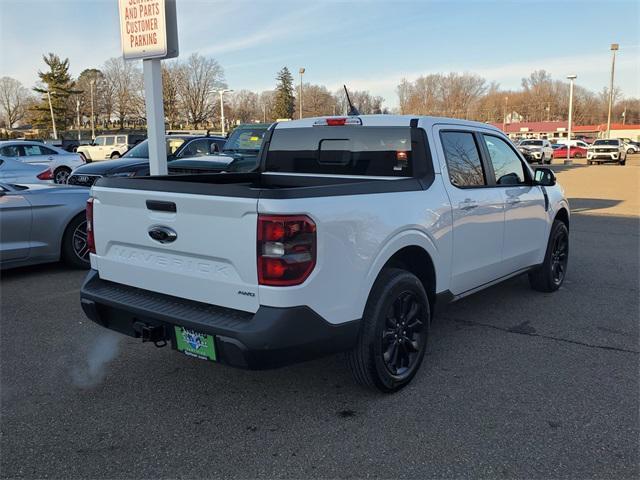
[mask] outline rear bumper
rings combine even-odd
[[[261,306],[255,314],[211,305],[161,294],[100,279],[97,271],[91,269],[81,289],[81,305],[88,318],[102,326],[132,337],[141,338],[140,325],[146,325],[154,329],[156,341],[167,340],[175,349],[176,343],[173,326],[181,326],[214,336],[218,360],[222,363],[241,368],[258,369],[274,368],[350,349],[356,344],[360,324],[358,320],[336,325],[330,324],[307,306],[280,308]]]

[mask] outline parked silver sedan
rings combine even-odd
[[[51,169],[55,183],[63,184],[67,183],[67,179],[71,171],[85,163],[78,154],[69,152],[53,146],[33,141],[25,141],[18,140],[14,141],[0,141],[0,156],[24,162],[30,164],[43,164]]]
[[[0,156],[0,183],[53,183],[53,173],[47,165],[41,164],[29,164],[10,158],[4,158]]]
[[[0,265],[2,269],[41,263],[54,262],[61,259],[74,268],[89,268],[89,251],[86,239],[86,219],[85,215],[86,203],[89,196],[89,188],[49,184],[14,184],[0,183]]]

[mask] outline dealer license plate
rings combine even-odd
[[[176,341],[177,349],[187,355],[205,360],[217,361],[214,339],[215,338],[211,335],[204,334],[184,327],[175,326]]]

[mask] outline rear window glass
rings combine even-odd
[[[617,146],[619,145],[619,141],[617,140],[596,140],[593,145],[602,145],[613,146]]]
[[[308,128],[291,128],[275,129],[267,154],[266,171],[321,174],[409,177],[414,175],[414,165],[418,162],[426,162],[424,145],[412,141],[411,129],[407,127],[320,126]]]

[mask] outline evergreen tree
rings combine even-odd
[[[77,94],[82,93],[74,89],[75,84],[69,72],[69,59],[61,60],[59,56],[50,52],[48,55],[43,55],[44,62],[49,67],[48,71],[39,71],[38,75],[40,78],[41,86],[34,88],[34,91],[42,94],[42,99],[40,103],[33,108],[36,114],[34,118],[34,126],[41,128],[51,128],[51,117],[47,92],[51,93],[51,102],[56,122],[56,126],[59,131],[66,129],[68,123],[73,122],[74,110],[69,108],[69,96],[73,94]]]
[[[277,84],[275,92],[275,103],[273,113],[276,118],[291,119],[293,115],[295,106],[293,79],[291,74],[287,67],[284,67],[276,76]]]

